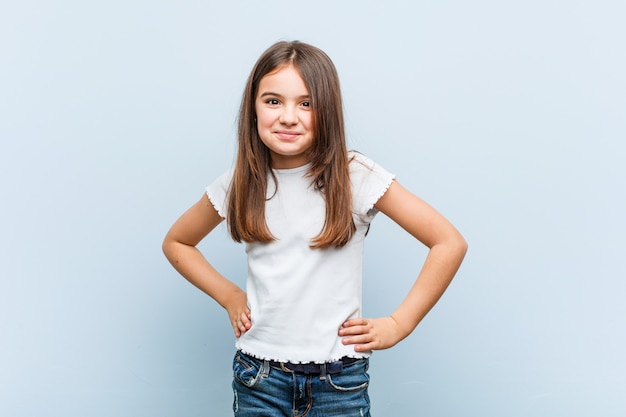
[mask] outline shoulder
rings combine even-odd
[[[393,179],[395,176],[366,155],[354,150],[350,150],[348,153],[349,167],[350,176],[352,181],[360,179],[366,179],[367,177],[374,176]]]
[[[351,170],[366,168],[370,167],[371,165],[376,163],[372,159],[365,155],[355,150],[348,150],[348,157],[349,165]]]
[[[216,210],[222,217],[226,217],[226,201],[233,175],[233,169],[229,169],[216,178],[210,185],[206,187],[206,192],[207,196]]]
[[[231,168],[223,172],[216,178],[213,181],[208,187],[215,188],[220,188],[224,190],[228,189],[231,183],[234,172],[234,169]]]
[[[354,209],[359,213],[367,213],[387,190],[395,178],[395,175],[391,173],[370,158],[356,151],[348,152],[349,162],[350,179],[352,191]]]

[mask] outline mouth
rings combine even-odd
[[[299,132],[289,131],[277,131],[273,133],[280,139],[285,140],[293,140],[299,137],[300,133]]]

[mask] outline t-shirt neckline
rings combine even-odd
[[[277,174],[288,174],[297,173],[308,170],[310,168],[311,164],[312,163],[308,163],[306,164],[298,167],[292,168],[288,168],[280,169],[272,168],[272,171]]]

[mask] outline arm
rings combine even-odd
[[[374,206],[394,221],[409,233],[429,248],[429,252],[417,279],[402,303],[389,317],[374,319],[359,318],[346,321],[339,332],[344,344],[355,344],[355,351],[365,351],[375,349],[385,349],[393,346],[411,333],[442,296],[460,266],[467,249],[467,244],[464,239],[451,223],[426,203],[405,189],[395,180],[380,200]]]
[[[196,247],[198,243],[216,227],[223,219],[217,212],[207,197],[203,194],[203,197],[189,209],[176,221],[167,234],[162,245],[163,251],[168,260],[179,273],[195,286],[210,296],[226,309],[232,324],[236,337],[251,328],[250,311],[247,306],[247,298],[245,292],[228,280],[212,267]]]

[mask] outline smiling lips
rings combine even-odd
[[[284,140],[293,140],[300,136],[300,132],[288,131],[276,131],[275,134],[279,139]]]

